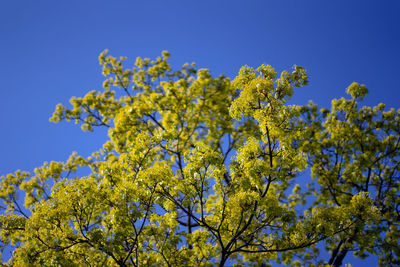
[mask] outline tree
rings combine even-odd
[[[2,201],[0,223],[1,246],[13,249],[13,255],[6,265],[15,266],[42,265],[81,266],[209,266],[235,263],[239,266],[247,264],[266,265],[275,262],[297,266],[329,264],[339,267],[350,251],[362,258],[372,254],[380,255],[381,266],[400,264],[399,233],[399,207],[400,111],[386,110],[384,103],[374,107],[360,107],[360,101],[369,93],[365,86],[353,83],[346,89],[350,97],[333,100],[331,109],[320,109],[313,103],[304,106],[287,104],[295,89],[306,85],[308,80],[305,70],[297,65],[290,71],[283,71],[279,77],[271,66],[263,65],[256,69],[244,66],[233,81],[224,76],[212,77],[207,69],[195,69],[194,65],[185,64],[180,70],[173,71],[168,62],[169,54],[165,52],[155,60],[137,58],[134,68],[123,67],[124,58],[116,59],[104,51],[99,58],[105,78],[103,91],[93,91],[80,98],[71,98],[71,109],[58,104],[51,121],[72,120],[81,125],[83,131],[92,131],[97,127],[107,127],[109,139],[100,150],[86,158],[73,153],[67,161],[46,163],[31,174],[20,171],[1,177],[0,197]],[[69,177],[80,167],[90,167],[90,174],[80,177]],[[319,250],[324,248],[330,253],[330,258],[319,258]],[[312,179],[307,179],[308,168]]]

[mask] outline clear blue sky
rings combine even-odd
[[[0,70],[0,128],[0,175],[20,169],[29,171],[46,161],[65,160],[73,150],[85,156],[98,149],[106,139],[105,131],[84,134],[77,125],[64,123],[54,124],[47,122],[57,103],[67,104],[70,96],[82,96],[89,90],[100,89],[103,79],[97,59],[100,52],[107,47],[113,56],[126,56],[133,62],[137,56],[150,57],[158,56],[162,50],[171,51],[171,64],[178,66],[188,61],[194,61],[201,67],[209,68],[214,75],[223,73],[230,77],[234,76],[242,65],[258,66],[263,63],[268,63],[280,70],[296,64],[307,68],[310,79],[310,85],[295,92],[294,102],[304,104],[310,99],[322,106],[327,106],[332,98],[344,96],[346,87],[353,81],[366,84],[370,91],[366,103],[372,105],[383,101],[390,107],[399,108],[400,44],[400,1],[325,1],[321,0],[305,1],[266,0],[226,1],[221,0],[183,1],[101,1],[81,1],[1,0],[0,5],[0,47],[1,51]],[[368,263],[373,267],[377,263],[369,259]],[[351,257],[347,257],[345,262],[354,262]]]

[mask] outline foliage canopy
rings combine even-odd
[[[256,69],[245,66],[233,80],[223,76],[213,77],[207,69],[196,69],[194,64],[186,64],[174,72],[168,62],[168,52],[154,60],[137,58],[133,68],[126,68],[123,63],[127,58],[114,58],[105,51],[99,57],[105,79],[102,91],[92,91],[80,98],[71,98],[71,108],[58,105],[50,121],[75,121],[85,131],[92,131],[97,127],[107,127],[109,138],[100,150],[86,158],[73,153],[67,161],[46,163],[31,174],[20,171],[0,177],[0,193],[2,214],[0,218],[0,245],[14,251],[6,265],[15,266],[39,265],[44,266],[105,266],[207,266],[231,264],[244,265],[264,265],[276,262],[295,266],[329,264],[339,266],[350,252],[361,258],[374,254],[380,255],[381,266],[400,264],[399,197],[400,111],[386,110],[384,103],[374,107],[361,107],[360,103],[368,92],[365,86],[354,82],[347,88],[348,98],[333,99],[331,109],[319,109],[312,101],[307,105],[291,105],[287,103],[296,88],[306,85],[308,80],[305,70],[298,66],[279,75],[270,65],[263,65]],[[90,167],[90,174],[82,177],[72,174],[82,167]],[[320,257],[318,251],[325,248],[330,254],[327,258]]]

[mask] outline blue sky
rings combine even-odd
[[[0,64],[0,146],[0,175],[20,169],[30,171],[45,161],[64,160],[74,151],[86,156],[98,149],[106,139],[106,132],[102,130],[91,133],[83,133],[78,126],[66,123],[55,124],[47,122],[57,103],[67,104],[70,96],[81,96],[90,90],[101,89],[102,79],[101,70],[97,60],[99,53],[107,47],[113,56],[127,56],[131,63],[137,56],[148,57],[158,56],[163,49],[172,52],[171,63],[175,66],[194,61],[200,67],[209,68],[214,75],[224,74],[233,78],[243,64],[255,67],[263,63],[270,64],[280,70],[288,68],[295,64],[307,68],[311,84],[296,91],[293,103],[305,104],[310,99],[322,106],[328,106],[331,99],[344,96],[346,87],[353,81],[366,84],[370,91],[365,104],[372,105],[382,102],[391,107],[399,108],[398,99],[400,95],[398,80],[400,69],[400,2],[395,0],[379,1],[323,1],[319,0],[233,1],[218,0],[188,1],[102,1],[41,1],[1,0],[0,5],[0,50],[2,54]],[[353,262],[351,257],[346,257],[347,262]]]

